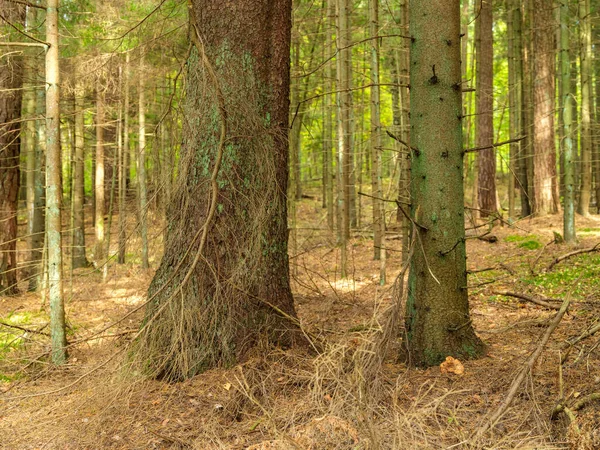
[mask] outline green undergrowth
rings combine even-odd
[[[517,243],[518,248],[524,248],[530,250],[535,250],[540,248],[544,245],[540,241],[540,237],[536,235],[525,235],[527,236],[519,235],[509,235],[503,240],[510,243]]]

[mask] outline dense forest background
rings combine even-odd
[[[596,55],[600,25],[597,0],[463,0],[441,1],[378,0],[186,1],[0,0],[0,448],[342,448],[600,448],[599,282],[600,278],[600,60]]]

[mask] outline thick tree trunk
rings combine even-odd
[[[23,79],[23,70],[22,57],[17,53],[5,55],[0,59],[0,296],[17,294],[17,212],[20,183],[20,145],[22,93]],[[1,11],[10,19],[18,23],[24,23],[24,12],[22,6],[9,2],[0,2],[5,9]]]
[[[557,213],[559,203],[556,164],[555,133],[554,127],[555,91],[555,79],[554,12],[552,3],[545,0],[533,0],[533,37],[532,42],[533,50],[533,181],[534,199],[532,212],[537,215]]]
[[[481,217],[485,217],[497,213],[496,190],[496,155],[493,146],[494,137],[493,122],[493,19],[492,0],[482,0],[479,4],[478,12],[477,55],[476,99],[477,103],[476,114],[476,148],[489,147],[484,150],[477,152],[478,165],[478,205]]]
[[[412,157],[411,180],[411,215],[416,224],[415,251],[411,262],[406,317],[406,345],[411,363],[420,366],[439,364],[448,355],[463,358],[473,358],[481,354],[485,346],[474,333],[469,315],[465,246],[463,172],[460,46],[460,0],[412,0],[409,4],[411,45],[411,137]]]
[[[240,359],[263,338],[284,345],[292,344],[298,336],[288,272],[286,202],[288,171],[289,78],[291,13],[291,0],[239,0],[224,2],[217,0],[194,0],[191,12],[191,30],[197,47],[190,58],[186,106],[187,114],[179,171],[180,182],[168,212],[169,223],[165,254],[149,290],[150,301],[139,347],[143,365],[155,376],[176,379],[188,377],[219,364],[230,364]]]
[[[47,0],[46,27],[46,39],[49,45],[46,55],[46,146],[47,150],[46,167],[47,183],[46,190],[47,212],[47,241],[50,318],[50,326],[52,346],[52,363],[57,364],[63,364],[67,360],[65,317],[63,294],[62,261],[61,214],[61,199],[62,195],[61,172],[60,110],[60,95],[59,86],[60,78],[59,65],[58,0]]]

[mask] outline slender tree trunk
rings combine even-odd
[[[153,375],[170,379],[183,379],[219,364],[233,364],[264,339],[287,346],[299,338],[288,274],[286,200],[288,169],[289,81],[291,6],[290,0],[236,0],[224,3],[219,0],[195,1],[191,10],[192,32],[200,35],[189,63],[186,111],[194,127],[184,126],[184,141],[178,174],[184,181],[176,191],[169,212],[170,226],[163,260],[149,289],[150,302],[147,310],[145,330],[139,345],[143,366]]]
[[[398,84],[403,86],[399,86],[400,104],[400,136],[407,145],[402,148],[400,172],[399,195],[400,204],[398,208],[398,214],[401,214],[402,234],[402,262],[405,263],[408,259],[410,243],[411,225],[410,220],[402,210],[407,211],[410,200],[410,170],[411,165],[410,142],[410,91],[408,87],[410,81],[409,74],[410,61],[409,54],[409,41],[401,37],[400,51],[398,57]],[[400,5],[400,23],[402,35],[408,35],[409,31],[409,0],[401,0]]]
[[[520,28],[515,29],[515,34],[521,45],[521,58],[517,62],[517,71],[522,73],[522,89],[521,100],[522,132],[521,151],[519,157],[519,163],[520,185],[522,186],[521,197],[521,217],[527,217],[532,213],[534,200],[533,193],[533,120],[532,69],[531,42],[532,38],[531,23],[532,7],[531,9],[532,0],[527,0],[523,2],[519,12],[521,20],[515,22],[515,26]]]
[[[99,79],[98,79],[96,93],[96,127],[95,182],[94,186],[95,194],[95,235],[96,239],[94,257],[98,268],[104,264],[104,251],[105,229],[104,217],[105,215],[105,153],[104,130],[104,121],[105,123],[104,110],[105,95]]]
[[[85,132],[84,123],[84,88],[80,82],[75,89],[75,142],[73,196],[73,204],[72,208],[73,214],[73,228],[72,269],[87,267],[88,263],[86,257],[85,234],[84,211],[84,150],[85,152],[84,137]]]
[[[496,190],[496,155],[493,146],[494,139],[493,120],[493,17],[492,0],[482,0],[479,4],[478,24],[479,30],[477,42],[477,75],[476,80],[477,84],[476,91],[477,98],[476,133],[476,147],[489,147],[484,150],[477,152],[478,164],[478,196],[480,213],[483,218],[497,213]]]
[[[349,46],[348,26],[349,10],[348,0],[338,0],[337,16],[338,26],[338,47],[339,51],[338,60],[338,103],[339,117],[338,121],[339,129],[338,136],[341,159],[341,197],[340,201],[341,207],[341,260],[340,269],[342,278],[347,277],[347,243],[350,233],[352,201],[351,192],[352,152],[351,141],[351,121],[352,101],[350,71],[351,50]]]
[[[127,110],[125,105],[129,101],[124,101],[122,96],[119,102],[119,115],[118,119],[119,123],[118,144],[118,189],[119,197],[118,242],[118,264],[125,264],[126,240],[126,221],[127,213],[125,205],[126,199],[127,175],[126,158],[127,160],[128,131],[125,126],[127,119]],[[125,65],[125,75],[123,78],[123,69],[120,65],[119,70],[120,93],[125,92],[128,98],[128,87],[123,87],[129,82],[127,70],[129,65]]]
[[[145,74],[144,58],[143,53],[140,59],[139,74],[139,85],[138,89],[139,101],[138,109],[139,115],[139,135],[138,142],[139,146],[138,155],[138,183],[140,218],[140,230],[142,245],[141,253],[142,261],[142,268],[146,269],[149,268],[148,251],[147,224],[148,205],[147,196],[146,173],[146,156],[145,103]]]
[[[564,130],[563,151],[564,182],[565,186],[564,191],[564,224],[563,228],[564,238],[567,243],[572,244],[576,242],[575,216],[575,193],[574,160],[572,136],[572,108],[571,104],[572,100],[570,74],[571,76],[569,46],[569,10],[567,0],[561,0],[560,9],[560,60],[563,126]]]
[[[600,214],[600,96],[600,59],[596,57],[594,66],[595,78],[595,117],[593,130],[595,130],[593,144],[593,174],[595,190],[596,204],[597,213]],[[600,42],[600,27],[596,26],[594,29],[594,42]]]
[[[327,210],[327,223],[330,231],[334,232],[334,191],[333,174],[334,170],[332,149],[334,140],[334,121],[335,113],[332,100],[334,94],[327,94],[325,98],[324,125],[324,131],[325,135],[323,140],[324,150],[324,200]],[[335,0],[327,0],[326,43],[325,48],[332,51],[333,34],[335,27]],[[334,67],[331,61],[325,68],[325,84],[324,88],[325,92],[332,92],[334,84]]]
[[[591,68],[592,60],[591,21],[590,0],[579,0],[580,43],[581,41],[580,56],[581,90],[581,181],[579,202],[577,207],[578,213],[584,216],[589,216],[589,209],[591,197],[592,185],[592,137],[591,120],[592,86]]]
[[[463,177],[462,123],[461,90],[456,87],[461,85],[460,50],[460,0],[411,0],[409,4],[411,45],[411,145],[414,149],[411,172],[411,215],[416,224],[416,248],[411,261],[406,317],[406,344],[411,364],[429,366],[438,364],[450,355],[461,358],[474,358],[482,353],[484,346],[475,334],[469,316],[466,267]]]
[[[533,213],[537,215],[551,214],[558,212],[558,185],[556,167],[555,134],[554,125],[555,93],[555,78],[554,19],[553,4],[544,0],[533,0],[533,35],[532,44],[534,49],[533,56],[533,156],[533,180],[534,196]]]
[[[62,195],[61,174],[60,107],[60,97],[59,86],[60,80],[59,63],[58,0],[47,0],[46,29],[46,40],[49,44],[46,56],[46,147],[47,154],[46,163],[46,172],[47,184],[46,191],[47,213],[47,239],[50,318],[50,326],[52,346],[52,362],[57,365],[65,363],[67,358],[64,303],[63,296],[61,219],[61,199]]]

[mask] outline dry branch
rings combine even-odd
[[[547,269],[548,271],[552,270],[555,265],[567,259],[580,254],[591,253],[596,251],[600,251],[600,242],[590,248],[576,250],[563,255],[558,257],[549,265]]]
[[[535,351],[532,353],[512,382],[506,398],[486,422],[481,426],[476,434],[477,438],[481,438],[487,431],[495,425],[511,404],[526,376],[530,374],[536,362],[546,345],[550,337],[560,322],[567,310],[570,304],[570,298],[567,297],[547,329]]]
[[[560,310],[562,307],[557,304],[549,303],[554,301],[555,302],[559,300],[546,298],[542,299],[537,299],[533,297],[524,294],[511,292],[507,291],[494,291],[493,294],[517,298],[536,304],[543,307],[556,310]]]

